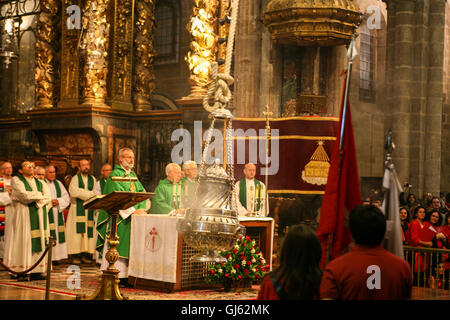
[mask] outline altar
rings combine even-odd
[[[182,235],[176,231],[177,221],[184,218],[164,215],[133,215],[131,225],[129,269],[128,267],[129,282],[134,288],[147,289],[168,292],[211,287],[205,281],[209,263],[190,261],[191,257],[201,251],[187,245],[183,240]],[[246,234],[252,238],[260,249],[268,263],[272,266],[272,254],[274,230],[274,220],[269,217],[240,217],[240,224],[246,227]]]

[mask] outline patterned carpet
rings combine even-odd
[[[223,288],[202,290],[192,290],[167,293],[129,288],[120,288],[122,294],[132,300],[248,300],[255,299],[257,295],[259,287],[255,285],[251,288],[238,292],[224,292]],[[64,295],[71,296],[75,299],[76,295],[81,294],[91,295],[97,287],[98,279],[101,274],[98,267],[94,266],[86,266],[82,265],[80,269],[81,275],[80,283],[73,281],[74,272],[69,269],[69,265],[59,265],[52,268],[51,279],[50,292]],[[21,282],[11,278],[7,272],[1,270],[0,275],[0,285],[4,285],[35,290],[46,290],[46,280],[29,281]]]

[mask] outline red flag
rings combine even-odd
[[[340,131],[338,132],[332,155],[329,173],[321,208],[320,219],[317,234],[321,241],[322,245],[322,269],[327,262],[328,245],[331,245],[329,252],[329,262],[338,256],[347,248],[351,241],[351,236],[348,224],[348,215],[351,210],[361,203],[361,196],[353,132],[349,100],[347,100],[347,106],[345,128],[343,138],[343,148],[339,151],[340,139]],[[342,98],[341,107],[340,123],[342,123],[342,119],[345,91],[345,84]]]

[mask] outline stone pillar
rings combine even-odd
[[[56,106],[59,91],[58,80],[57,50],[56,49],[58,29],[58,16],[59,6],[57,1],[53,0],[42,0],[40,4],[41,11],[38,18],[36,34],[35,53],[36,66],[35,71],[36,99],[36,108],[50,108]]]
[[[265,106],[260,106],[260,87],[261,65],[261,31],[263,27],[261,21],[261,12],[260,1],[254,0],[249,0],[245,1],[240,1],[236,34],[234,77],[234,94],[233,105],[234,109],[233,114],[238,117],[255,117],[262,116],[262,112]]]
[[[387,67],[388,81],[388,96],[387,117],[391,119],[391,125],[394,141],[397,147],[393,154],[393,158],[399,175],[400,183],[409,182],[413,185],[412,192],[421,197],[427,192],[437,194],[440,190],[441,164],[443,89],[444,46],[445,3],[440,0],[384,0],[388,5]]]
[[[424,188],[426,192],[430,192],[435,195],[439,195],[441,183],[441,150],[442,128],[443,90],[444,46],[445,8],[445,2],[441,0],[431,0],[429,10],[429,20],[427,39],[427,44],[429,52],[427,74],[427,84],[425,88],[427,101],[426,108],[426,118],[425,134],[426,138],[425,147],[425,155],[424,164],[425,170]]]

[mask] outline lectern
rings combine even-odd
[[[106,253],[105,257],[109,264],[107,270],[103,270],[96,291],[90,296],[84,295],[77,295],[76,300],[123,300],[128,298],[122,295],[119,288],[119,270],[115,268],[114,264],[119,258],[119,254],[116,247],[119,243],[119,238],[117,235],[117,221],[120,210],[124,210],[150,198],[155,195],[154,193],[140,192],[135,192],[115,191],[109,194],[95,197],[88,200],[83,204],[85,209],[103,209],[111,216],[110,223],[110,234],[108,238],[109,247]]]

